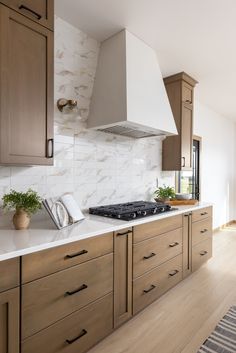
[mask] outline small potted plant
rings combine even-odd
[[[154,193],[154,197],[155,201],[159,201],[166,202],[172,200],[170,199],[175,199],[175,191],[173,187],[166,186],[164,183],[163,187],[158,187],[156,191]]]
[[[36,192],[31,189],[24,193],[15,191],[16,190],[11,190],[10,193],[4,195],[2,199],[3,201],[3,210],[15,210],[15,213],[13,217],[13,222],[15,229],[20,230],[28,228],[30,222],[30,218],[32,214],[36,213],[42,206],[42,201],[40,197]]]

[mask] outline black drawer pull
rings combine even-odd
[[[202,211],[201,216],[203,216],[209,214],[207,212],[203,212]]]
[[[84,284],[77,289],[73,291],[68,291],[67,290],[66,295],[72,295],[77,293],[89,287],[85,284]]]
[[[88,251],[84,249],[84,250],[78,252],[73,254],[65,255],[67,256],[65,257],[70,259],[75,257],[80,256],[84,254],[88,253]]]
[[[157,287],[155,285],[151,285],[149,289],[146,290],[146,289],[142,291],[146,294],[148,293]]]
[[[83,337],[84,336],[88,333],[84,328],[79,335],[75,338],[70,340],[68,339],[67,338],[66,343],[71,344],[72,344],[76,341]]]
[[[54,140],[52,139],[48,139],[47,141],[46,156],[48,158],[53,158],[54,156]]]
[[[178,242],[174,242],[174,243],[169,244],[169,247],[173,248],[174,247],[179,245],[179,243]]]
[[[117,233],[117,236],[121,236],[126,235],[130,233],[132,233],[132,231],[130,230],[127,231],[122,233]]]
[[[188,100],[185,100],[186,103],[191,104],[192,104],[192,101],[187,99]]]
[[[206,251],[202,251],[201,253],[200,251],[200,256],[204,256],[209,253]]]
[[[169,276],[171,276],[171,277],[176,275],[176,274],[180,272],[177,270],[175,270],[171,272],[170,271]]]
[[[29,8],[24,5],[20,5],[19,8],[19,10],[24,10],[29,12],[33,15],[39,20],[43,17],[42,16],[36,12]]]
[[[205,229],[200,231],[202,234],[207,232],[208,230],[209,229]]]
[[[143,257],[144,260],[150,259],[151,258],[155,256],[156,256],[156,254],[152,252],[150,255],[146,256]]]

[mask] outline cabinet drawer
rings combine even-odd
[[[170,217],[166,218],[140,225],[134,227],[133,234],[134,243],[136,243],[153,237],[157,235],[171,231],[182,227],[182,217],[183,216],[179,215],[178,216]]]
[[[50,325],[102,296],[106,295],[113,290],[113,254],[109,254],[102,257],[57,273],[27,284],[23,285],[22,290],[22,337],[25,338]]]
[[[207,261],[212,257],[212,239],[210,238],[200,243],[193,247],[192,252],[192,270],[195,271],[200,267]]]
[[[182,227],[173,231],[157,236],[153,238],[140,243],[134,245],[133,252],[133,277],[135,278],[139,276],[168,260],[182,253]]]
[[[210,217],[212,217],[212,207],[205,207],[207,208],[198,209],[200,210],[193,211],[192,216],[192,222],[200,221],[200,220]]]
[[[66,353],[64,352],[73,353],[82,353],[86,351],[94,345],[100,340],[109,334],[112,330],[113,319],[112,315],[113,305],[113,297],[111,293],[105,297],[93,303],[81,310],[76,312],[48,328],[22,342],[22,353]]]
[[[0,292],[19,286],[19,277],[20,273],[19,264],[19,258],[15,258],[13,259],[12,259],[0,262]]]
[[[25,283],[56,272],[64,269],[84,262],[97,257],[113,252],[113,233],[107,233],[107,234],[86,239],[43,251],[28,255],[22,257],[22,281]]]
[[[137,279],[133,282],[133,312],[134,314],[141,310],[162,295],[162,294],[182,280],[182,255],[178,255],[178,256],[155,269],[141,277]]]
[[[54,0],[19,0],[0,0],[0,2],[34,21],[52,30],[53,30],[54,20]]]
[[[208,238],[212,237],[212,218],[207,218],[200,221],[196,222],[193,223],[192,228],[192,244],[193,246],[207,239]]]

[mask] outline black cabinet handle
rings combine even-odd
[[[47,158],[53,158],[54,156],[54,140],[52,139],[48,139],[47,142],[47,149],[46,154]]]
[[[201,216],[203,216],[209,214],[207,212],[203,212],[202,211]]]
[[[192,104],[192,101],[187,99],[186,101],[185,99],[185,103]]]
[[[183,162],[182,167],[185,167],[186,164],[185,157],[182,157]]]
[[[66,343],[71,344],[72,344],[76,341],[80,339],[80,338],[84,336],[88,333],[84,328],[79,335],[75,338],[70,340],[68,339],[67,338]]]
[[[70,258],[69,259],[79,256],[80,256],[84,254],[88,253],[88,251],[84,249],[84,250],[78,252],[73,254],[66,255],[65,259],[66,258]]]
[[[152,252],[150,255],[146,256],[143,257],[144,260],[150,259],[151,258],[155,256],[156,256],[156,254]]]
[[[24,5],[20,5],[19,8],[19,10],[24,10],[31,13],[31,14],[39,20],[43,17],[42,16],[33,10],[29,8]]]
[[[171,276],[171,277],[176,275],[176,274],[180,272],[177,270],[175,270],[171,272],[170,271],[169,276]]]
[[[157,287],[155,285],[151,285],[149,289],[146,290],[146,289],[142,291],[146,294],[148,293]]]
[[[203,252],[200,252],[200,256],[204,256],[209,252],[205,251],[201,251]]]
[[[69,295],[70,295],[70,296],[79,292],[89,287],[85,284],[84,284],[77,289],[73,291],[68,291],[64,294]]]
[[[169,247],[173,248],[174,247],[179,245],[179,243],[178,242],[174,242],[174,243],[169,244]]]
[[[132,233],[132,231],[130,230],[127,231],[122,233],[117,233],[117,236],[121,236],[126,235],[130,233]]]
[[[200,233],[202,233],[202,234],[207,232],[209,230],[207,229],[203,229],[205,230],[201,230]]]

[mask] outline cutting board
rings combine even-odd
[[[198,203],[200,201],[193,199],[189,199],[191,200],[176,200],[168,201],[167,203],[171,205],[171,206],[184,205],[194,205]]]

